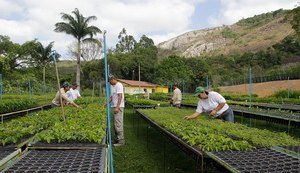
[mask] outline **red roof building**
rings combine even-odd
[[[125,91],[125,93],[130,94],[135,94],[144,93],[144,89],[145,89],[150,93],[159,92],[168,93],[168,87],[166,86],[162,86],[155,84],[143,81],[128,80],[122,79],[116,79],[123,84]]]

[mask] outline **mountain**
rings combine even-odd
[[[243,19],[232,25],[218,27],[198,30],[185,33],[169,40],[158,44],[159,53],[159,57],[165,57],[171,55],[175,55],[187,57],[208,56],[224,54],[224,55],[236,53],[255,52],[265,49],[279,42],[294,32],[289,22],[285,17],[285,14],[289,11],[280,9],[276,11],[253,16],[254,17]]]

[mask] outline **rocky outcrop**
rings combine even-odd
[[[226,42],[226,39],[222,37],[221,31],[222,31],[224,27],[215,27],[217,28],[213,28],[200,30],[188,32],[179,36],[158,44],[158,48],[160,49],[171,50],[175,50],[178,52],[180,52],[180,56],[191,57],[199,56],[203,53],[212,51],[224,46],[225,46]]]
[[[238,23],[232,25],[192,31],[183,34],[169,40],[161,43],[157,46],[159,51],[158,56],[162,58],[172,55],[176,55],[186,57],[198,57],[204,55],[210,56],[213,55],[218,55],[222,54],[225,55],[237,53],[252,52],[256,52],[267,48],[279,42],[287,36],[294,33],[294,32],[289,22],[282,15],[271,20],[263,21],[260,23],[253,25],[242,25]]]

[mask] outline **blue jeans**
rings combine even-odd
[[[233,122],[234,122],[234,115],[233,111],[230,107],[220,115],[216,118],[223,119],[224,121]]]

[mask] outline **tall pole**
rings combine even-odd
[[[31,81],[29,79],[28,84],[28,89],[29,97],[31,100],[32,96],[32,90]]]
[[[109,74],[107,61],[106,48],[106,31],[104,31],[103,34],[103,44],[104,52],[105,70],[105,74],[106,92],[106,102],[107,108],[106,106],[107,112],[107,117],[108,135],[108,145],[109,153],[110,169],[110,173],[114,173],[113,162],[112,148],[111,139],[111,133],[110,120],[110,106],[109,99],[110,97],[109,90],[110,92],[109,87],[108,79],[109,81],[108,74]]]
[[[252,75],[251,68],[250,66],[249,75],[249,80],[250,94],[250,100],[249,98],[250,104],[250,109],[252,105]]]
[[[92,104],[93,102],[94,96],[95,86],[95,82],[93,80],[93,84],[92,97]]]
[[[209,87],[209,85],[208,74],[206,77],[206,86],[207,84],[206,88],[208,91]]]
[[[290,81],[288,76],[288,98],[290,98]]]
[[[139,75],[139,93],[141,93],[140,86],[140,62],[138,67]]]
[[[133,68],[132,75],[132,80],[134,80],[134,70]]]
[[[52,54],[54,62],[56,72],[57,82],[57,86],[59,94],[61,106],[63,119],[66,126],[66,121],[64,109],[63,105],[62,96],[60,88],[60,84],[59,80],[58,69],[56,63],[56,52],[57,51],[53,50],[53,54]]]
[[[251,68],[250,66],[249,74],[249,78],[250,92],[250,97],[249,102],[250,100],[250,104],[249,108],[253,107],[252,106],[252,75]],[[252,118],[250,118],[249,122],[249,126],[252,127]]]
[[[0,95],[2,101],[3,88],[2,75],[1,73],[0,76]]]

